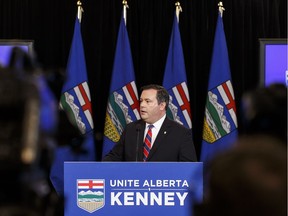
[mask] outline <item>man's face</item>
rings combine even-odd
[[[142,119],[146,122],[150,124],[152,124],[159,120],[166,112],[165,109],[165,103],[163,102],[159,104],[158,103],[156,96],[157,94],[157,90],[151,89],[146,89],[148,90],[143,90],[141,95],[140,98],[140,114]]]

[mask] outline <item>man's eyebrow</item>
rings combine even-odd
[[[141,98],[138,100],[143,100],[147,101],[148,100],[153,100],[149,98]]]

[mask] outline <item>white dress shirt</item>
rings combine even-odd
[[[152,134],[151,147],[151,149],[157,136],[164,121],[166,117],[166,114],[156,122],[152,125],[154,126],[152,129]],[[151,124],[146,123],[144,135],[144,139],[145,139],[148,129],[148,126]],[[142,141],[144,142],[144,140]]]

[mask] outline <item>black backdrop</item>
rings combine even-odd
[[[259,38],[287,38],[287,0],[222,0],[225,9],[223,19],[231,67],[232,78],[238,111],[240,106],[240,99],[243,93],[258,86],[259,74]],[[69,52],[77,9],[76,0],[0,0],[0,39],[33,39],[35,43],[35,49],[38,61],[46,71],[54,71],[65,68]],[[114,55],[119,24],[122,11],[122,0],[82,0],[84,11],[82,23],[82,34],[86,56],[86,61],[93,107],[93,115],[96,134],[103,134],[105,112],[113,64]],[[214,34],[218,9],[218,0],[180,0],[183,11],[180,15],[180,30],[185,60],[191,104],[194,140],[198,152],[200,148],[204,107],[206,97]],[[137,87],[151,83],[162,84],[162,81],[168,49],[176,0],[128,0],[129,8],[127,12],[127,26],[133,57]],[[101,148],[101,139],[98,135],[97,150],[99,154]],[[239,128],[241,133],[241,118]],[[239,112],[238,117],[242,118]]]

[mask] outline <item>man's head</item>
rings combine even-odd
[[[197,215],[203,215],[208,216],[212,215],[231,216],[255,216],[259,215],[264,216],[268,216],[273,215],[282,216],[286,215],[287,199],[287,159],[286,148],[279,139],[269,136],[251,135],[240,137],[237,141],[234,148],[217,155],[208,165],[206,170],[207,184],[207,192],[204,197],[204,204],[198,210],[196,207],[196,212],[199,211]]]
[[[166,114],[166,111],[168,107],[169,103],[169,94],[165,88],[159,85],[151,84],[152,85],[143,86],[141,89],[142,92],[140,98],[140,114],[142,119],[146,122],[150,124],[153,124]]]
[[[280,83],[275,83],[264,87],[260,87],[250,91],[243,94],[241,102],[241,106],[243,126],[243,132],[246,134],[268,134],[274,136],[283,140],[286,145],[287,137],[287,89],[285,85]]]

